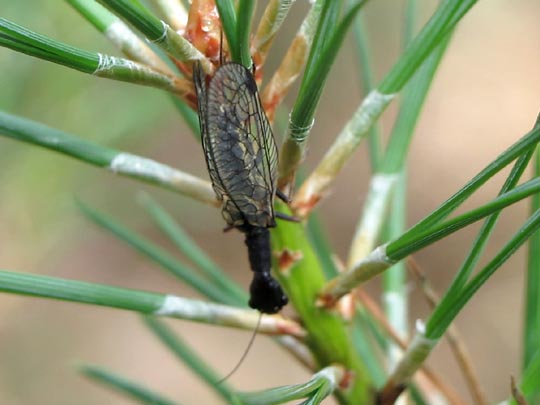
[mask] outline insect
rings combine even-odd
[[[250,287],[250,295],[249,306],[263,313],[276,313],[289,302],[280,285],[271,275],[271,257],[269,228],[276,226],[273,203],[276,192],[277,148],[269,123],[261,103],[252,73],[242,65],[234,62],[226,62],[219,67],[207,85],[205,75],[199,63],[194,65],[193,79],[196,91],[202,143],[208,170],[216,195],[222,202],[222,215],[230,228],[235,228],[244,233],[253,277]]]

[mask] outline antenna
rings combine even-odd
[[[255,338],[259,330],[262,318],[263,313],[259,311],[259,315],[257,323],[247,346],[245,350],[240,359],[231,371],[223,377],[223,378],[216,382],[216,384],[220,384],[224,382],[230,378],[240,367],[246,358],[248,353],[250,350],[255,340]]]
[[[223,29],[220,29],[220,45],[219,62],[220,66],[223,65]]]

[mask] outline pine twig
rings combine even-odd
[[[485,391],[481,385],[471,357],[454,323],[448,329],[446,335],[448,342],[462,372],[475,404],[489,404]],[[440,299],[430,284],[424,272],[414,258],[410,257],[408,260],[408,267],[410,271],[414,276],[422,291],[426,300],[432,309],[435,308]]]

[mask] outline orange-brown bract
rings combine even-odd
[[[203,149],[210,177],[217,196],[222,202],[222,215],[229,226],[236,228],[245,234],[245,242],[248,248],[250,265],[254,275],[250,288],[250,306],[264,313],[277,313],[288,301],[279,284],[270,274],[271,266],[270,237],[268,228],[276,225],[273,204],[276,191],[277,147],[267,118],[262,107],[255,82],[251,72],[242,65],[230,62],[222,65],[218,68],[207,86],[205,76],[199,64],[195,64],[193,76],[196,91]]]

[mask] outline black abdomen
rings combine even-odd
[[[249,226],[245,231],[245,242],[248,248],[250,266],[253,272],[253,279],[250,286],[250,295],[249,306],[261,312],[271,314],[279,312],[281,308],[287,304],[288,300],[281,287],[277,281],[271,276],[271,264],[270,231],[266,228]]]

